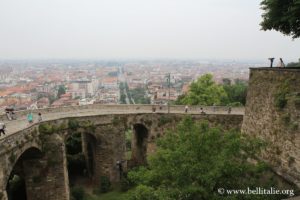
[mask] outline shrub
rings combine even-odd
[[[126,172],[121,180],[121,191],[125,192],[129,190],[129,189],[133,187],[133,183],[127,178],[127,175]]]
[[[286,95],[285,93],[278,93],[275,97],[275,106],[280,109],[282,109],[286,106],[287,102]]]
[[[48,135],[53,133],[54,131],[52,126],[48,124],[44,123],[45,124],[40,124],[39,127],[39,132],[42,134],[48,134]]]
[[[149,186],[142,185],[138,185],[135,190],[129,193],[128,197],[125,199],[132,200],[158,200],[159,198],[157,194],[156,193],[155,189]]]
[[[68,127],[72,130],[76,130],[79,126],[79,125],[78,121],[74,119],[70,119],[68,122]]]
[[[71,189],[71,194],[74,200],[83,200],[85,195],[85,193],[83,189],[84,188],[79,187],[75,187]]]
[[[168,123],[172,122],[172,119],[168,117],[164,116],[161,116],[158,123],[158,127],[160,127]]]
[[[108,177],[106,176],[101,176],[100,181],[100,189],[102,193],[105,193],[109,191],[111,186],[111,183]]]

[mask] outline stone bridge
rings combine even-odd
[[[0,116],[0,120],[5,122],[7,126],[7,134],[0,139],[0,199],[4,200],[8,199],[7,189],[9,177],[13,174],[17,174],[23,177],[25,181],[27,200],[66,200],[70,199],[65,143],[69,136],[76,132],[80,132],[82,136],[82,145],[88,168],[88,172],[92,180],[96,183],[100,183],[100,176],[106,176],[113,182],[118,182],[120,178],[116,164],[117,160],[125,160],[126,145],[125,144],[125,131],[129,129],[133,129],[132,150],[132,155],[128,164],[134,166],[146,164],[146,156],[156,150],[154,140],[160,137],[167,129],[172,130],[181,119],[187,115],[184,111],[184,106],[171,106],[170,113],[167,113],[167,106],[157,110],[153,114],[151,105],[95,105],[69,107],[51,108],[32,111],[35,117],[35,122],[29,125],[26,119],[27,111],[16,112],[17,120],[7,122],[5,114]],[[243,118],[244,108],[232,108],[231,114],[227,114],[227,107],[203,107],[206,114],[200,114],[200,107],[190,107],[188,113],[197,121],[206,120],[212,125],[220,125],[226,129],[241,129]],[[39,123],[37,121],[37,113],[42,113],[43,121]]]

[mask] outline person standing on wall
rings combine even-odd
[[[31,111],[29,114],[28,112],[27,119],[30,125],[33,121],[33,115]]]
[[[3,132],[3,135],[5,135],[5,129],[6,127],[4,123],[2,122],[0,122],[0,137]]]
[[[42,114],[40,113],[38,113],[38,122],[41,122],[42,120]]]
[[[185,113],[189,112],[188,111],[188,105],[186,105],[185,108]]]

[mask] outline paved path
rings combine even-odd
[[[152,113],[152,109],[151,108],[147,109],[145,108],[139,109],[138,105],[135,109],[122,110],[108,109],[86,109],[70,111],[66,112],[62,112],[46,113],[42,115],[43,121],[47,121],[59,119],[69,117],[76,117],[93,116],[97,115],[116,114],[129,114],[148,113]],[[27,121],[26,116],[21,117],[16,120],[8,121],[3,121],[6,125],[6,134],[5,136],[1,136],[0,140],[5,137],[12,134],[22,130],[37,123],[37,116],[38,115],[34,114],[34,123],[30,125],[29,125]],[[213,112],[211,109],[210,111],[206,111],[206,114],[229,114],[225,111],[221,111]],[[244,113],[245,112],[239,110],[235,111],[233,110],[231,114],[234,115],[243,115]],[[171,107],[170,113],[184,114],[184,110],[181,111],[177,110],[172,110],[172,108]],[[157,113],[167,113],[167,109],[165,106],[162,110],[157,110],[156,114]],[[188,114],[200,114],[200,112],[198,111],[189,111]]]

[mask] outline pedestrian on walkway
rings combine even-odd
[[[17,119],[16,115],[14,111],[12,111],[11,114],[11,118],[12,120],[16,120]]]
[[[10,121],[11,119],[12,121],[11,113],[10,112],[6,112],[7,119]]]
[[[152,112],[155,113],[156,112],[156,108],[154,104],[152,107]]]
[[[2,122],[0,122],[0,137],[3,132],[3,135],[5,135],[5,129],[6,127],[4,123]]]
[[[42,114],[40,113],[38,113],[38,122],[41,122],[42,120]]]
[[[189,112],[188,111],[188,105],[186,105],[185,108],[185,113]]]
[[[27,119],[29,123],[29,124],[33,123],[33,114],[30,112],[29,114],[28,112]]]
[[[228,108],[228,114],[231,114],[232,109],[230,105]]]
[[[214,102],[212,109],[213,107],[213,112],[216,112],[216,104]]]
[[[201,114],[206,114],[201,106],[200,111]]]
[[[116,164],[119,171],[120,181],[123,177],[123,168],[122,163],[126,161],[123,160],[118,160]]]

